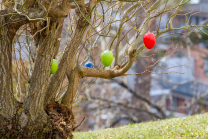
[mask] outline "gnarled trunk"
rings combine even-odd
[[[12,74],[12,41],[15,34],[12,32],[11,25],[10,27],[8,23],[7,25],[7,18],[5,17],[0,17],[0,24],[1,28],[0,33],[0,114],[8,118],[10,118],[15,114],[14,99],[13,93]]]
[[[17,114],[15,114],[12,118],[8,119],[7,117],[0,115],[0,137],[2,138],[15,139],[19,138],[20,139],[57,139],[55,138],[62,139],[66,139],[71,138],[73,137],[72,132],[74,129],[74,120],[73,115],[70,109],[57,103],[47,105],[45,110],[48,116],[46,121],[41,118],[38,118],[34,120],[32,120],[30,115],[28,111],[23,111],[22,108],[22,104],[18,103],[16,106],[17,110],[18,108]]]
[[[35,138],[42,139],[53,139],[57,138],[62,139],[73,138],[72,132],[74,129],[74,120],[72,112],[68,107],[61,105],[57,103],[53,103],[49,104],[44,107],[44,103],[46,90],[48,85],[50,74],[50,69],[52,62],[54,50],[55,43],[57,42],[57,37],[60,37],[58,31],[61,31],[60,27],[62,23],[56,22],[51,22],[50,30],[48,34],[44,34],[44,33],[39,36],[39,48],[32,76],[30,82],[29,90],[29,94],[26,99],[23,103],[19,103],[14,99],[12,79],[12,42],[16,32],[21,25],[17,26],[13,26],[7,22],[8,17],[1,17],[0,20],[1,20],[0,49],[0,137],[2,138],[17,139],[15,138],[24,139],[31,139]]]
[[[49,26],[49,31],[45,31],[40,34],[38,34],[39,36],[38,43],[35,43],[39,45],[38,46],[37,56],[35,61],[34,70],[33,68],[31,79],[30,78],[29,92],[24,104],[23,108],[28,110],[31,115],[31,118],[34,120],[39,116],[46,119],[47,115],[43,112],[44,110],[44,105],[45,95],[49,80],[50,75],[50,71],[52,63],[53,56],[56,39],[59,28],[60,27],[58,21],[56,22],[52,22]],[[46,22],[45,27],[47,24]]]

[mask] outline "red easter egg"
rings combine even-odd
[[[156,38],[154,34],[149,32],[147,33],[143,36],[143,40],[144,44],[148,49],[152,49],[154,47],[156,40]]]

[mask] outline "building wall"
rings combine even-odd
[[[178,107],[180,107],[184,106],[185,102],[185,99],[182,98],[178,98]],[[187,113],[186,109],[178,109],[178,111],[177,112],[186,114]]]
[[[208,58],[208,49],[201,47],[197,45],[194,45],[190,51],[191,52],[191,56],[193,56],[195,60],[195,62],[193,63],[195,63],[194,67],[195,71],[195,75],[194,75],[196,79],[202,80],[204,81],[208,81],[208,75],[205,74],[205,68],[204,63],[206,58]],[[187,51],[186,49],[186,53],[188,53]]]
[[[189,103],[190,101],[190,100],[178,97],[176,97],[174,98],[178,101],[173,101],[178,103],[176,104],[171,104],[171,102],[169,98],[166,99],[166,108],[168,111],[175,112],[179,113],[188,114],[190,109],[189,110],[185,107],[188,100]],[[208,105],[205,105],[201,104],[203,105],[197,104],[195,104],[193,105],[192,114],[197,114],[203,112],[208,112]],[[174,108],[170,106],[173,105],[174,105],[175,108],[173,109]]]

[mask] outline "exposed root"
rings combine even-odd
[[[21,125],[22,121],[20,116],[22,115],[17,113],[12,119],[6,119],[8,118],[1,115],[0,116],[0,138],[9,139],[38,139],[72,139],[73,137],[72,132],[74,129],[74,118],[72,113],[70,109],[57,103],[54,104],[50,104],[45,107],[45,111],[42,112],[44,113],[34,121],[32,121],[28,112],[24,111],[25,115],[24,113],[23,121],[24,121],[26,117],[26,124],[22,127]],[[48,116],[47,121],[42,118],[41,116],[47,112]],[[21,108],[21,104],[17,107]]]
[[[58,136],[60,138],[67,138],[67,137],[71,138],[73,137],[72,132],[74,129],[74,118],[72,113],[70,109],[65,106],[61,106],[63,105],[56,103],[52,103],[54,104],[48,104],[45,108],[46,113],[49,115],[52,120],[52,131],[53,135],[51,136]]]

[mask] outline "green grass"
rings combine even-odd
[[[161,139],[159,138],[166,139],[185,139],[189,138],[202,139],[208,139],[208,113],[204,113],[206,114],[203,114],[192,116],[181,118],[175,118],[163,120],[154,121],[144,123],[136,124],[131,124],[129,125],[116,128],[112,128],[106,129],[90,132],[77,132],[73,133],[75,139],[147,139]]]

